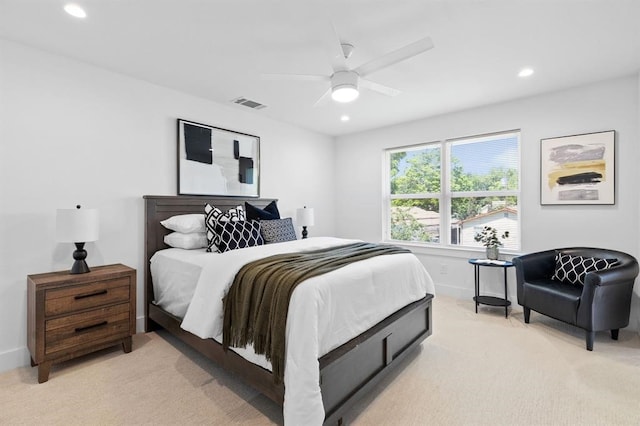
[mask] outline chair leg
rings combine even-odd
[[[524,320],[527,325],[530,321],[530,312],[531,312],[530,308],[526,307],[523,307],[524,313]]]
[[[611,338],[614,340],[618,340],[619,330],[620,329],[612,329],[611,332]]]
[[[595,337],[595,331],[588,331],[587,329],[586,334],[586,348],[588,351],[592,351]]]

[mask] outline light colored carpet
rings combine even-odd
[[[583,331],[532,312],[531,325],[524,324],[521,310],[515,309],[506,320],[503,309],[484,307],[475,315],[473,302],[440,296],[434,300],[434,333],[372,393],[361,400],[345,418],[346,422],[356,425],[611,425],[640,425],[640,338],[637,333],[621,331],[619,341],[612,341],[606,332],[597,334],[593,352],[585,351]],[[37,385],[37,368],[23,367],[0,375],[0,424],[211,424],[218,425],[235,424],[258,425],[282,424],[282,416],[279,407],[166,334],[150,333],[135,335],[133,352],[124,355],[117,347],[55,366],[47,383]]]

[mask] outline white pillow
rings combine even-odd
[[[173,216],[160,222],[164,227],[170,230],[186,234],[191,233],[197,233],[206,232],[205,223],[205,214],[184,214]]]
[[[188,249],[186,250],[203,248],[207,247],[207,237],[205,232],[191,233],[186,234],[178,232],[173,232],[164,236],[164,242],[171,247],[177,248]]]

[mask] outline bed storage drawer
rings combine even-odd
[[[428,294],[425,298],[413,303],[398,311],[361,335],[353,339],[320,359],[320,371],[322,397],[326,415],[325,424],[335,424],[340,415],[337,409],[343,411],[379,382],[389,370],[432,333],[431,302],[433,296]]]

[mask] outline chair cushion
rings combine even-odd
[[[556,259],[555,269],[553,279],[565,283],[577,285],[583,285],[585,276],[587,272],[597,271],[607,269],[617,263],[617,259],[604,259],[592,257],[587,257],[568,254],[558,253]]]
[[[582,287],[557,281],[549,280],[537,280],[535,281],[528,281],[523,284],[523,289],[525,296],[526,306],[533,310],[571,324],[576,324],[577,318],[577,312],[582,292]]]

